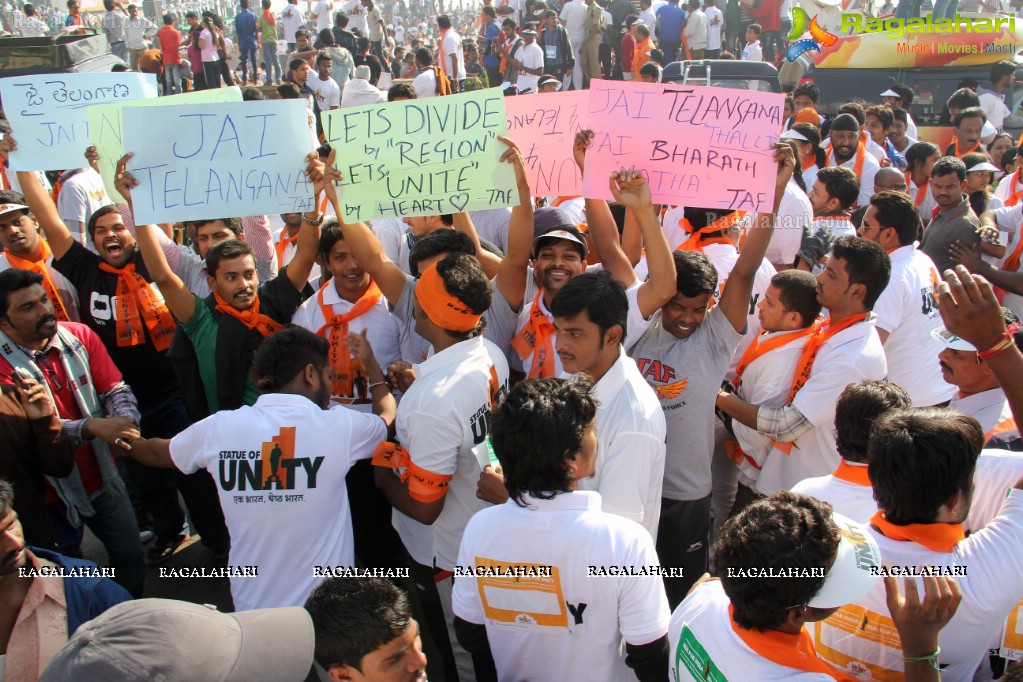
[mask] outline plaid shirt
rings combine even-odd
[[[813,425],[798,409],[791,405],[778,408],[764,407],[759,408],[757,418],[757,430],[773,440],[780,442],[791,442],[813,429]]]

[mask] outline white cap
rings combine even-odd
[[[981,142],[986,145],[991,143],[998,132],[996,128],[988,121],[986,121],[981,132]]]
[[[875,570],[881,566],[881,559],[879,547],[865,525],[856,522],[840,514],[834,513],[832,517],[839,529],[841,537],[835,559],[826,575],[824,583],[820,589],[807,605],[813,608],[828,609],[837,608],[854,602],[865,596],[873,587],[879,578]]]
[[[28,211],[29,207],[21,204],[11,203],[0,204],[0,215],[17,210],[21,210]]]
[[[789,140],[789,139],[807,142],[810,142],[804,135],[793,129],[789,129],[782,133],[780,137],[781,140]]]
[[[982,162],[967,169],[967,173],[986,171],[994,172],[998,172],[1000,169],[994,165],[988,162]]]
[[[977,352],[977,349],[971,344],[952,333],[943,326],[932,330],[931,336],[948,348],[959,351]]]
[[[903,96],[891,89],[889,89],[884,92],[880,93],[879,97],[891,97],[900,98]]]

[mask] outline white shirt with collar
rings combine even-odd
[[[399,407],[395,424],[397,440],[405,447],[416,466],[436,475],[451,476],[440,515],[432,525],[424,525],[397,510],[393,511],[393,524],[412,557],[420,564],[452,570],[458,558],[458,549],[466,524],[475,513],[489,505],[475,496],[482,468],[473,449],[488,436],[492,404],[508,386],[509,371],[506,359],[497,346],[480,336],[454,344],[414,366],[417,378],[403,397]]]
[[[382,419],[338,406],[326,411],[302,395],[274,393],[261,395],[254,405],[216,413],[172,438],[169,452],[176,468],[188,474],[205,467],[213,476],[232,540],[229,563],[234,566],[258,566],[258,577],[231,577],[231,589],[236,611],[303,605],[311,591],[324,579],[313,576],[314,566],[351,566],[354,562],[354,549],[345,477],[356,460],[371,458],[377,445],[388,436]],[[278,479],[275,483],[273,465],[276,459]]]
[[[889,332],[884,348],[889,370],[888,380],[902,387],[908,392],[914,406],[923,407],[946,403],[956,390],[943,379],[937,357],[943,347],[930,333],[942,325],[936,301],[936,289],[941,280],[932,260],[912,243],[896,249],[889,254],[891,262],[891,278],[872,309],[877,318],[877,328]]]
[[[1007,419],[1013,418],[1005,395],[1001,387],[997,387],[964,397],[957,395],[951,399],[948,408],[956,410],[975,418],[980,424],[982,431],[986,434]]]
[[[625,664],[623,643],[643,645],[666,635],[670,613],[660,576],[588,576],[589,567],[639,567],[659,564],[652,539],[638,524],[602,510],[601,495],[591,491],[573,491],[545,500],[525,495],[525,508],[513,501],[478,512],[467,525],[459,553],[460,569],[509,564],[551,566],[551,577],[492,578],[488,577],[456,577],[452,600],[455,615],[468,622],[486,626],[499,678],[511,680],[571,679],[624,680],[636,677]]]
[[[924,219],[925,223],[930,220],[934,209],[937,205],[932,195],[930,181],[928,180],[924,190],[923,198],[917,208],[920,216]],[[910,198],[916,203],[920,189],[913,181],[911,176],[907,184]]]
[[[641,375],[634,361],[620,347],[618,359],[594,387],[593,396],[598,404],[596,419],[598,453],[595,475],[580,482],[580,489],[597,491],[601,494],[604,510],[638,522],[656,539],[661,503],[661,495],[665,458],[666,425],[664,415],[655,392]]]
[[[790,179],[785,188],[775,220],[774,230],[764,259],[777,266],[791,267],[801,246],[804,228],[809,230],[813,219],[813,209],[806,192],[802,191],[794,180]],[[757,213],[749,212],[739,223],[740,231],[745,232],[753,226]]]
[[[883,152],[885,151],[870,139],[866,146],[861,172],[858,178],[860,185],[860,190],[857,201],[857,206],[867,206],[874,193],[874,177],[880,168],[875,152],[870,145],[872,144]],[[833,150],[827,161],[828,166],[838,165],[854,171],[857,158],[856,153],[846,162],[838,164]]]
[[[381,294],[379,302],[361,315],[349,321],[348,328],[350,333],[359,334],[365,329],[372,348],[380,366],[385,369],[394,361],[400,359],[400,337],[397,319],[390,313],[386,298]],[[291,323],[316,333],[321,329],[325,322],[317,294],[306,300],[293,315]],[[323,303],[331,308],[334,315],[343,315],[349,313],[356,304],[341,297],[332,282],[323,292]],[[363,412],[372,412],[372,401],[367,381],[365,385],[365,397],[359,397],[359,386],[353,386],[354,395],[340,396],[332,396],[332,400]],[[353,357],[353,374],[361,365]],[[328,339],[331,331],[327,329]]]
[[[436,96],[437,81],[435,73],[432,68],[427,68],[413,79],[412,86],[416,91],[418,99]]]
[[[884,566],[927,566],[960,567],[963,574],[955,576],[964,596],[955,615],[939,634],[943,680],[993,679],[988,660],[989,649],[997,647],[1003,636],[1006,619],[1023,595],[1023,491],[1013,490],[1004,500],[997,518],[986,527],[959,542],[947,553],[931,550],[915,542],[889,539],[872,527],[869,531],[878,543]],[[851,659],[895,673],[903,672],[902,652],[898,646],[898,639],[880,633],[895,632],[887,607],[884,584],[880,579],[867,595],[853,604],[843,607],[828,620],[816,623],[811,629],[819,656],[833,664]],[[837,620],[846,623],[842,628],[831,624]],[[923,591],[921,579],[916,578],[918,589]],[[869,623],[868,627],[859,627],[859,623]],[[1009,636],[1019,640],[1018,632]]]
[[[861,524],[867,524],[878,508],[873,497],[873,487],[851,481],[841,475],[840,470],[835,473],[820,477],[808,478],[796,484],[792,489],[793,493],[812,496],[831,504],[835,512],[843,515]],[[867,462],[859,463],[844,461],[845,466],[866,471]]]
[[[765,462],[756,486],[756,491],[767,496],[779,490],[787,490],[803,479],[831,474],[838,466],[840,458],[834,438],[835,422],[835,406],[841,393],[849,384],[868,379],[884,379],[888,371],[883,347],[875,329],[875,318],[868,316],[867,320],[853,325],[830,338],[818,352],[808,380],[792,401],[793,405],[814,427],[796,439],[790,454],[786,454],[776,448],[772,449]]]
[[[559,16],[564,23],[567,32],[573,45],[580,43],[586,37],[585,18],[587,7],[586,3],[582,0],[572,0],[569,2],[565,3]]]

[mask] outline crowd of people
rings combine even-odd
[[[51,680],[233,679],[499,680],[1022,680],[1023,672],[1023,436],[1023,274],[1023,145],[1008,135],[1015,62],[997,62],[988,84],[958,89],[945,104],[955,137],[945,149],[916,138],[911,89],[898,85],[824,116],[818,86],[803,83],[789,93],[774,155],[775,199],[764,213],[655,204],[643,172],[622,169],[608,177],[613,201],[582,196],[533,196],[522,150],[503,136],[501,162],[514,170],[517,191],[511,208],[346,223],[338,193],[344,161],[326,144],[305,158],[310,211],[137,225],[128,155],[116,162],[116,197],[106,193],[94,148],[79,167],[54,175],[6,168],[20,132],[11,129],[0,146],[0,680]],[[241,0],[233,24],[243,59],[236,69],[225,61],[226,25],[215,11],[187,11],[185,36],[169,14],[163,26],[107,32],[111,50],[145,71],[149,39],[162,44],[166,93],[233,82],[277,84],[277,52],[286,52],[279,96],[307,99],[312,126],[326,109],[441,96],[488,85],[516,95],[586,87],[591,77],[660,80],[660,64],[711,48],[693,39],[693,26],[733,26],[709,0],[636,9],[627,1],[484,5],[480,12],[353,0],[337,13],[328,1],[256,14]],[[187,568],[198,579],[229,579],[233,614],[184,601],[147,599],[147,569],[178,558],[189,534],[197,535],[212,561]],[[583,130],[570,149],[580,175],[593,152],[594,132]],[[104,546],[110,565],[101,568],[82,556],[86,531]],[[752,20],[744,50],[760,49]],[[600,37],[621,24],[618,47]]]

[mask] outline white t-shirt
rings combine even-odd
[[[573,0],[565,4],[559,16],[560,19],[565,22],[565,27],[570,39],[573,44],[580,42],[586,37],[585,21],[585,17],[587,10],[587,4],[582,0]]]
[[[1023,238],[1023,232],[1019,229],[1023,221],[1023,200],[1012,207],[1004,206],[994,210],[995,219],[1002,241],[1006,246],[1006,260],[1014,251],[1020,238]],[[1023,314],[1023,296],[1006,291],[1002,304],[1019,317]],[[1010,196],[1008,189],[1013,183],[1014,173],[1002,180],[994,195],[1004,201],[1008,200]]]
[[[807,672],[772,662],[753,651],[734,631],[729,613],[730,602],[719,581],[712,581],[702,585],[690,594],[672,614],[668,632],[669,646],[669,676],[673,681],[736,680],[755,680],[759,682],[834,682],[834,678],[825,674]],[[709,677],[707,671],[714,671]]]
[[[394,38],[397,46],[404,46],[405,42],[405,30],[400,24],[395,27],[394,32]]]
[[[337,407],[325,411],[302,395],[262,394],[254,405],[216,413],[173,437],[169,449],[176,468],[188,474],[205,467],[213,476],[231,538],[230,566],[258,566],[258,577],[231,577],[232,596],[236,611],[302,605],[322,579],[314,576],[314,566],[351,566],[355,559],[345,477],[356,460],[371,458],[377,445],[388,437],[384,422],[377,416]]]
[[[863,485],[841,477],[840,472],[824,476],[805,479],[794,486],[791,492],[811,496],[830,503],[836,512],[862,524],[867,524],[878,509],[873,497],[873,488],[869,485]],[[867,463],[844,462],[845,466],[857,469],[866,469]]]
[[[315,93],[317,103],[321,112],[339,108],[341,99],[341,90],[337,83],[328,76],[327,80],[322,80],[316,75],[310,74],[308,78],[307,84],[311,90]]]
[[[382,294],[377,304],[361,315],[348,322],[349,333],[360,334],[365,328],[369,340],[379,364],[385,371],[392,361],[400,359],[398,322],[389,311],[386,298]],[[338,403],[348,405],[357,410],[367,412],[372,410],[372,399],[367,378],[358,379],[362,366],[360,361],[352,355],[352,373],[357,377],[353,382],[353,393],[349,395],[334,395],[331,399]],[[317,294],[305,301],[294,314],[291,323],[317,333],[325,323]],[[332,309],[334,315],[346,315],[356,304],[340,297],[335,286],[329,285],[323,291],[323,302]],[[338,332],[329,330],[327,334]]]
[[[288,43],[296,43],[296,33],[305,23],[298,5],[289,3],[282,11],[280,16],[281,32],[282,38]]]
[[[744,370],[737,394],[744,400],[755,405],[767,407],[783,407],[787,402],[797,364],[808,336],[804,335],[793,338],[782,346],[762,354],[751,362]],[[744,425],[733,419],[732,428],[737,441],[745,456],[739,466],[739,480],[745,485],[752,488],[759,477],[763,463],[773,448],[770,438],[756,430]],[[779,336],[793,332],[770,332],[760,336],[759,344],[764,344]]]
[[[759,39],[753,42],[747,43],[741,54],[741,59],[748,61],[763,61],[763,55],[761,45]]]
[[[772,449],[765,462],[756,486],[757,492],[768,495],[778,490],[789,489],[801,480],[831,473],[837,468],[840,459],[834,437],[835,421],[835,405],[840,394],[848,385],[866,379],[882,379],[888,374],[884,351],[876,332],[874,318],[870,317],[865,321],[855,324],[831,337],[818,352],[808,380],[792,401],[793,405],[814,427],[796,439],[791,453],[787,455],[776,448]]]
[[[924,220],[925,224],[930,220],[933,210],[937,205],[932,195],[930,181],[927,180],[921,197],[920,189],[910,177],[907,184],[910,197],[917,206],[919,214]],[[916,204],[919,197],[920,203]]]
[[[521,53],[520,60],[525,68],[536,69],[543,69],[544,65],[544,51],[535,41],[531,44],[525,45]],[[539,76],[526,73],[524,70],[519,70],[516,86],[519,92],[521,93],[528,89],[532,93],[536,93]]]
[[[642,646],[666,635],[670,612],[660,576],[588,576],[588,567],[641,567],[659,564],[652,539],[638,524],[601,510],[601,495],[586,490],[559,494],[549,501],[526,496],[527,507],[520,507],[513,501],[481,511],[468,523],[459,554],[459,567],[476,567],[538,565],[551,567],[551,577],[456,577],[452,597],[454,613],[467,622],[485,625],[500,680],[616,680],[635,679],[624,660],[624,643]]]
[[[508,385],[508,366],[505,357],[494,344],[480,337],[453,344],[414,367],[417,378],[402,398],[396,420],[396,439],[405,447],[416,466],[436,475],[451,476],[441,514],[431,526],[421,524],[397,510],[393,512],[393,524],[413,559],[422,564],[452,570],[458,557],[458,547],[467,522],[478,511],[489,505],[475,496],[482,468],[473,448],[484,441],[489,432],[489,415]]]
[[[964,596],[955,615],[939,634],[943,680],[993,679],[987,662],[989,650],[1003,634],[1004,623],[1023,595],[1023,491],[1012,489],[995,521],[955,545],[950,553],[934,551],[912,541],[900,541],[887,538],[871,527],[870,532],[878,543],[884,565],[961,567],[963,575],[955,575]],[[878,667],[884,671],[903,672],[902,652],[898,647],[898,639],[888,636],[896,631],[887,611],[884,583],[879,580],[873,589],[862,599],[841,609],[827,620],[816,624],[811,630],[819,656],[833,663],[850,659]],[[922,581],[917,577],[918,588],[923,595]]]
[[[1012,416],[1005,394],[1001,388],[995,388],[964,397],[954,396],[947,407],[956,410],[975,418],[979,422],[982,431],[986,434]]]
[[[58,215],[66,224],[73,237],[80,243],[91,247],[91,241],[86,230],[90,216],[101,207],[113,204],[104,187],[101,175],[89,166],[69,178],[61,187],[57,202]]]
[[[598,453],[595,475],[579,482],[579,489],[600,492],[604,510],[640,523],[656,539],[661,503],[662,480],[665,460],[666,423],[657,395],[640,373],[634,360],[621,349],[618,360],[593,387],[593,397],[598,403],[596,418]]]
[[[413,79],[412,86],[416,91],[418,99],[436,96],[437,81],[435,73],[432,69],[428,68]]]
[[[343,9],[350,19],[349,30],[358,29],[361,31],[362,35],[368,38],[368,26],[367,11],[362,5],[360,0],[350,0],[343,5]]]
[[[857,206],[864,206],[869,205],[870,199],[874,193],[874,177],[880,168],[879,163],[871,152],[868,144],[864,154],[864,158],[859,178],[860,184],[860,190],[857,201]],[[855,171],[857,156],[855,152],[851,158],[842,164],[838,164],[833,151],[828,158],[828,166],[840,165]]]
[[[707,40],[706,49],[711,50],[716,50],[721,49],[721,34],[724,23],[724,17],[722,12],[717,6],[712,7],[705,7],[703,11],[707,21]],[[717,25],[713,24],[716,17]]]
[[[813,218],[813,208],[807,196],[791,178],[785,188],[775,220],[774,230],[764,258],[774,265],[791,267],[801,246],[804,230],[809,229]],[[745,231],[754,226],[757,214],[750,211],[739,223],[740,230]]]
[[[686,23],[684,33],[690,49],[695,50],[701,50],[707,48],[708,38],[708,17],[700,10],[688,12],[688,19]]]
[[[466,79],[464,59],[464,54],[460,35],[453,28],[446,31],[442,39],[441,44],[443,55],[443,59],[440,65],[444,73],[450,78],[452,78],[450,56],[455,54],[456,58],[456,73],[453,79],[459,81]]]
[[[1011,114],[1002,97],[990,92],[985,92],[979,96],[981,106],[984,110],[987,116],[987,122],[999,131],[1002,129],[1004,118]]]
[[[891,278],[872,310],[877,317],[876,326],[891,333],[883,345],[889,370],[888,380],[899,385],[908,392],[914,406],[923,407],[946,403],[956,390],[943,379],[937,357],[944,346],[932,337],[931,332],[942,325],[936,301],[936,289],[941,280],[932,260],[911,244],[898,248],[889,254],[891,262]]]
[[[316,31],[318,32],[322,30],[331,28],[332,23],[331,10],[331,4],[326,0],[320,0],[313,9],[313,12],[316,16]]]

